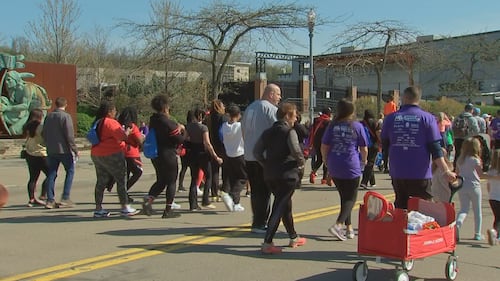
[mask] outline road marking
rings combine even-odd
[[[45,281],[61,279],[84,273],[141,259],[198,245],[208,244],[225,239],[238,236],[248,232],[249,223],[233,227],[222,228],[216,231],[211,230],[200,234],[186,236],[168,240],[162,242],[145,248],[136,248],[119,251],[99,256],[54,266],[8,277],[0,280],[5,281],[15,281],[27,279],[39,281]],[[294,215],[294,222],[301,222],[320,218],[331,215],[336,214],[340,211],[340,205],[322,208],[304,212]],[[362,201],[357,201],[353,210],[357,210]],[[394,194],[385,195],[387,200],[394,198]]]

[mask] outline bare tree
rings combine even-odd
[[[478,75],[487,79],[496,79],[497,73],[497,69],[494,65],[498,62],[498,57],[500,57],[500,38],[496,38],[486,35],[470,35],[450,38],[439,41],[446,41],[447,44],[440,46],[438,41],[435,43],[436,55],[426,62],[427,69],[434,72],[436,77],[442,77],[450,82],[440,84],[440,92],[443,94],[464,94],[469,97],[479,92],[483,81],[478,80]]]
[[[161,69],[164,73],[164,91],[172,96],[172,91],[169,91],[169,86],[175,79],[175,75],[169,75],[169,71],[174,63],[179,57],[178,53],[179,45],[183,43],[181,38],[172,34],[173,27],[172,26],[176,24],[174,15],[181,13],[180,8],[169,0],[158,0],[151,3],[151,11],[149,23],[136,23],[128,20],[122,21],[119,25],[128,30],[132,37],[144,42],[144,46],[140,52],[140,61],[139,70],[152,69]]]
[[[46,55],[48,61],[56,63],[66,63],[70,62],[75,41],[75,36],[77,29],[77,22],[81,13],[80,9],[75,0],[46,0],[39,6],[42,13],[41,18],[34,20],[28,22],[28,27],[26,31],[27,37],[31,39],[32,49]]]
[[[103,97],[103,89],[105,84],[116,71],[109,62],[107,58],[110,50],[108,38],[109,38],[109,33],[99,26],[95,26],[92,32],[84,34],[83,38],[80,43],[75,48],[79,54],[78,64],[79,68],[78,75],[79,85],[80,85],[78,98],[79,102],[93,106],[98,107]]]
[[[233,53],[244,38],[252,33],[258,33],[262,41],[283,44],[294,41],[289,37],[288,30],[307,27],[306,14],[309,10],[294,3],[279,4],[271,2],[256,8],[254,4],[246,6],[235,3],[223,3],[219,1],[215,1],[197,12],[185,13],[180,13],[174,16],[176,24],[170,27],[173,35],[183,38],[184,43],[182,53],[185,58],[203,62],[209,64],[211,74],[209,84],[209,99],[215,98],[222,88],[222,77]]]
[[[412,83],[412,67],[414,61],[414,57],[410,50],[412,46],[409,42],[415,42],[417,32],[411,30],[399,21],[389,20],[384,21],[368,22],[363,22],[350,26],[342,33],[338,36],[332,49],[341,46],[351,46],[361,50],[354,52],[350,60],[346,64],[348,69],[352,69],[359,68],[363,69],[368,68],[373,68],[377,76],[377,109],[380,113],[382,104],[382,80],[387,63],[399,63],[411,68],[406,68],[409,73],[409,83]]]

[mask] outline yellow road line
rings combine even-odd
[[[58,265],[1,279],[3,281],[15,281],[27,279],[42,281],[55,280],[69,277],[83,273],[88,272],[145,258],[154,256],[173,251],[190,247],[194,245],[202,245],[241,235],[247,232],[247,228],[251,225],[247,223],[236,227],[221,228],[219,231],[210,231],[196,235],[191,235],[164,241],[158,244],[152,245],[146,248],[137,248],[124,250],[95,257]],[[327,207],[304,212],[294,215],[294,221],[299,222],[311,220],[335,214],[340,211],[340,205],[331,207]],[[362,201],[357,201],[353,210],[358,209]],[[395,195],[384,195],[388,200],[392,199]]]

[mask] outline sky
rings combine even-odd
[[[394,20],[399,21],[412,30],[418,31],[421,35],[454,36],[500,30],[500,22],[498,18],[500,10],[500,0],[424,0],[416,1],[394,0],[382,0],[378,1],[368,0],[347,1],[343,0],[304,0],[294,2],[303,6],[314,8],[318,17],[337,22],[327,26],[317,26],[314,31],[313,44],[313,55],[331,53],[329,43],[350,25],[361,22],[371,22],[385,20]],[[123,30],[113,29],[119,21],[125,19],[140,23],[146,23],[150,15],[150,0],[76,0],[81,10],[81,15],[78,23],[78,33],[88,33],[94,31],[96,26],[100,26],[110,34],[111,46],[118,47],[126,41]],[[12,38],[19,36],[26,36],[25,32],[29,21],[35,21],[41,17],[39,5],[46,0],[0,0],[2,8],[2,28],[0,32],[0,44],[9,45]],[[259,44],[257,49],[252,51],[288,53],[303,55],[309,55],[309,44],[308,30],[304,29],[293,32],[293,37],[302,44],[284,49]],[[185,0],[177,2],[186,11],[195,11],[211,2],[207,0]],[[254,0],[250,1],[232,0],[246,5],[255,4],[258,8],[264,3],[269,3],[273,1]],[[289,3],[293,1],[282,0],[278,2]]]

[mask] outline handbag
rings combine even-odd
[[[22,159],[26,159],[27,157],[26,145],[28,140],[28,139],[27,137],[23,145],[22,146],[22,150],[20,152],[20,158]]]

